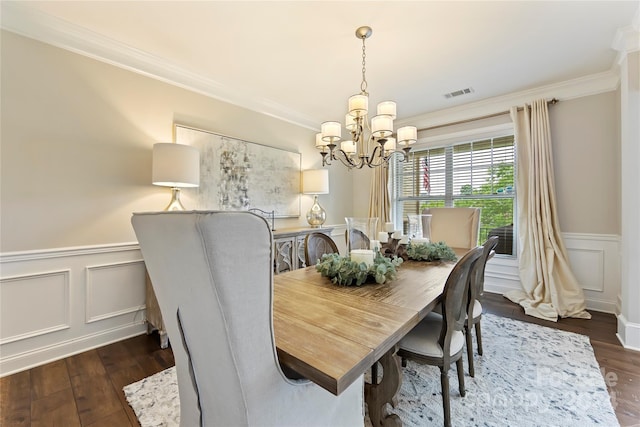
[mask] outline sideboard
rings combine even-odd
[[[275,274],[279,274],[283,272],[294,270],[302,267],[306,267],[304,249],[304,242],[307,235],[313,232],[318,232],[330,235],[334,228],[310,228],[286,228],[273,231],[274,243],[274,270]]]
[[[329,235],[333,229],[328,227],[316,228],[285,228],[273,231],[274,249],[274,272],[277,274],[305,267],[304,242],[307,235],[313,232],[320,232]],[[167,348],[169,343],[160,311],[150,278],[147,273],[146,284],[146,311],[147,331],[148,335],[157,329],[160,337],[160,345],[162,349]]]

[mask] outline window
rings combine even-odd
[[[406,233],[407,222],[406,215],[419,213],[426,207],[481,207],[481,215],[479,244],[483,243],[489,236],[496,235],[500,237],[497,253],[514,255],[513,226],[515,222],[515,150],[513,135],[499,137],[489,138],[442,147],[419,149],[412,151],[407,162],[395,162],[392,177],[392,202],[395,218],[403,218],[403,225]]]

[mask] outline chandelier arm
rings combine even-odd
[[[322,157],[322,166],[330,166],[331,164],[331,160],[330,162],[331,157],[330,155],[328,160],[326,155],[330,154],[322,150],[320,153]]]
[[[336,149],[332,156],[333,161],[334,160],[338,160],[344,165],[350,169],[355,168],[359,169],[363,166],[359,163],[354,162],[352,158],[344,151],[341,149]],[[336,151],[340,155],[338,156],[334,155]]]
[[[388,160],[383,154],[383,152],[381,147],[378,143],[374,149],[371,155],[371,157],[367,159],[367,166],[370,168],[381,166],[388,162]],[[378,156],[379,162],[375,163],[374,160],[376,159],[376,155],[379,150],[380,154]]]
[[[383,157],[384,161],[384,163],[388,163],[393,155],[397,154],[402,155],[402,157],[399,162],[404,162],[408,160],[408,153],[410,149],[406,149],[392,151],[387,155]]]

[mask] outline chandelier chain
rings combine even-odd
[[[366,92],[367,88],[368,83],[367,83],[365,74],[366,72],[366,53],[365,38],[362,38],[362,72],[361,93],[367,95],[368,95],[367,90]]]

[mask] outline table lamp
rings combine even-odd
[[[152,182],[155,185],[172,187],[172,198],[165,210],[183,210],[185,209],[180,200],[180,187],[198,187],[200,174],[199,151],[195,147],[174,143],[158,143],[153,145]]]
[[[314,195],[314,202],[306,216],[308,222],[311,227],[318,227],[322,226],[326,219],[326,211],[318,204],[318,194],[329,194],[329,188],[328,169],[318,169],[316,170],[305,170],[302,174],[302,192],[305,194],[310,194]]]

